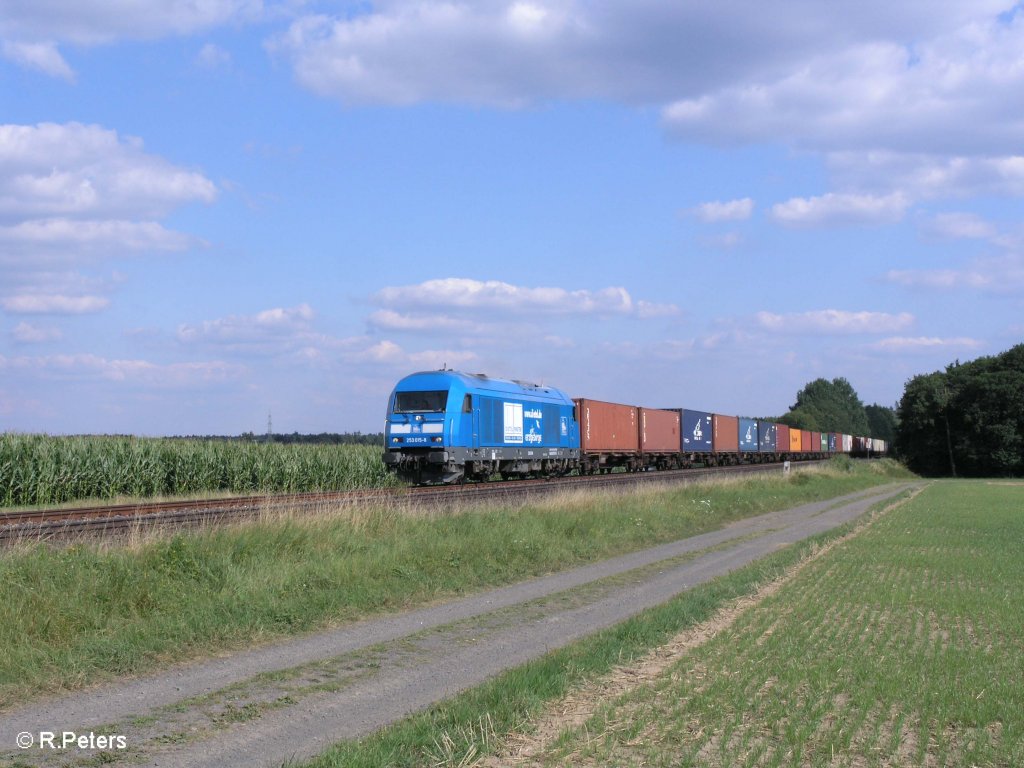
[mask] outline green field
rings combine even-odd
[[[793,580],[655,680],[608,700],[594,702],[595,713],[583,727],[569,731],[536,761],[543,765],[746,766],[1024,766],[1024,511],[1024,482],[935,482],[911,502],[882,517],[862,533],[806,567]]]
[[[573,494],[555,499],[434,514],[397,507],[325,510],[321,515],[257,521],[224,528],[147,536],[128,544],[98,543],[65,547],[27,542],[3,554],[0,569],[0,706],[42,691],[67,690],[189,658],[227,650],[543,574],[722,527],[730,521],[814,500],[829,498],[907,475],[891,461],[850,467],[848,461],[834,470],[801,470],[788,479],[778,476],[619,494]]]
[[[51,505],[90,499],[145,498],[173,496],[190,496],[215,492],[242,494],[265,492],[297,492],[382,487],[395,484],[384,468],[379,447],[360,445],[291,445],[237,441],[215,441],[121,437],[58,437],[4,433],[0,435],[0,507]]]

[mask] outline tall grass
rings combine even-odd
[[[235,493],[316,491],[389,486],[392,482],[381,463],[381,449],[373,446],[351,445],[309,445],[121,437],[63,437],[0,433],[0,507],[58,504],[76,500],[128,497],[178,496],[220,491]]]
[[[258,642],[533,577],[718,528],[734,520],[868,487],[890,479],[864,468],[848,474],[825,470],[810,472],[807,482],[781,477],[720,481],[666,489],[637,489],[629,493],[567,494],[561,497],[432,513],[395,506],[335,509],[318,516],[279,517],[222,528],[147,535],[135,543],[85,542],[70,548],[28,542],[5,553],[0,568],[0,709],[29,694],[75,688],[121,674],[135,674],[169,662],[246,646]]]

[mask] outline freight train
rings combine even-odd
[[[388,401],[383,462],[403,480],[419,484],[446,484],[500,477],[545,477],[608,472],[618,468],[628,471],[687,468],[699,463],[705,466],[825,458],[833,454],[882,455],[888,447],[884,441],[867,437],[807,431],[772,422],[680,408],[647,408],[568,396],[556,388],[443,369],[412,374],[398,382]]]

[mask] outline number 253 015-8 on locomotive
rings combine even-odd
[[[581,449],[573,400],[558,389],[521,382],[493,379],[483,375],[444,370],[411,374],[399,381],[390,397],[385,428],[384,463],[403,479],[414,483],[448,483],[487,478],[497,473],[504,477],[538,475],[550,476],[564,474],[576,467]]]

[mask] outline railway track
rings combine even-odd
[[[773,463],[695,469],[580,476],[553,479],[521,480],[449,486],[265,495],[180,501],[148,502],[86,507],[32,510],[0,513],[0,543],[112,536],[159,527],[211,525],[255,518],[263,514],[278,512],[314,512],[325,507],[350,507],[384,503],[432,507],[451,507],[471,502],[540,496],[570,489],[591,488],[626,488],[640,485],[685,483],[718,476],[729,476],[781,471],[781,464]],[[800,466],[812,466],[823,462],[802,462]]]

